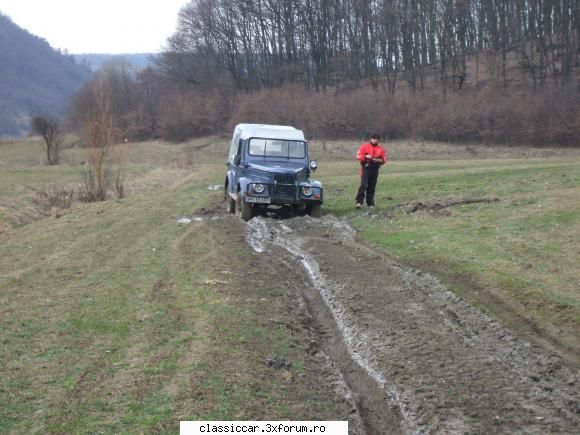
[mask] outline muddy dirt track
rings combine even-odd
[[[333,388],[339,402],[350,402],[349,415],[337,415],[336,419],[349,419],[351,432],[358,434],[413,433],[578,433],[580,426],[579,382],[576,374],[563,365],[559,357],[515,338],[505,329],[454,295],[432,276],[396,263],[357,240],[356,233],[344,222],[330,215],[318,220],[306,216],[280,220],[257,216],[245,225],[238,217],[221,214],[213,217],[217,225],[226,225],[243,233],[250,252],[269,265],[263,272],[273,276],[259,278],[285,282],[296,306],[297,316],[309,317],[308,322],[315,324],[316,338],[307,344],[309,351],[334,370],[329,384],[342,386]]]

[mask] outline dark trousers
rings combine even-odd
[[[361,182],[358,190],[356,198],[356,202],[362,204],[365,198],[366,193],[366,202],[368,206],[374,206],[374,200],[375,190],[378,178],[379,173],[379,169],[372,169],[362,166]]]

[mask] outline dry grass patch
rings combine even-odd
[[[383,139],[381,142],[387,152],[389,160],[396,161],[412,160],[419,164],[426,161],[437,160],[501,159],[556,158],[576,157],[580,156],[580,149],[576,148],[541,147],[511,146],[472,144],[462,144],[404,139]],[[360,140],[314,140],[310,142],[312,157],[318,159],[322,165],[327,161],[348,160],[355,162],[354,157],[359,145],[369,139],[360,137]]]
[[[63,164],[49,168],[34,161],[40,149],[40,143],[36,139],[3,145],[0,149],[0,161],[7,163],[0,175],[0,234],[6,235],[13,227],[34,222],[51,215],[55,215],[48,206],[52,206],[55,200],[56,190],[81,191],[82,173],[85,167],[86,150],[79,148],[64,148],[61,153],[61,160]],[[121,155],[124,162],[122,193],[117,188],[116,195],[122,197],[154,192],[191,181],[195,176],[199,179],[221,173],[226,156],[227,141],[213,136],[177,145],[158,141],[125,144],[112,147],[111,153]],[[65,204],[61,200],[57,207]]]

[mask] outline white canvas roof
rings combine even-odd
[[[296,140],[305,141],[304,134],[302,131],[290,126],[259,124],[238,124],[235,129],[234,137],[245,139],[253,137],[289,140]]]

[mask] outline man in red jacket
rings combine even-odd
[[[370,142],[362,144],[357,152],[356,157],[360,162],[361,166],[361,181],[356,198],[356,208],[360,208],[364,201],[366,193],[366,202],[368,207],[374,207],[374,199],[375,189],[378,178],[380,167],[387,162],[385,149],[379,145],[380,135],[375,133],[370,136]]]

